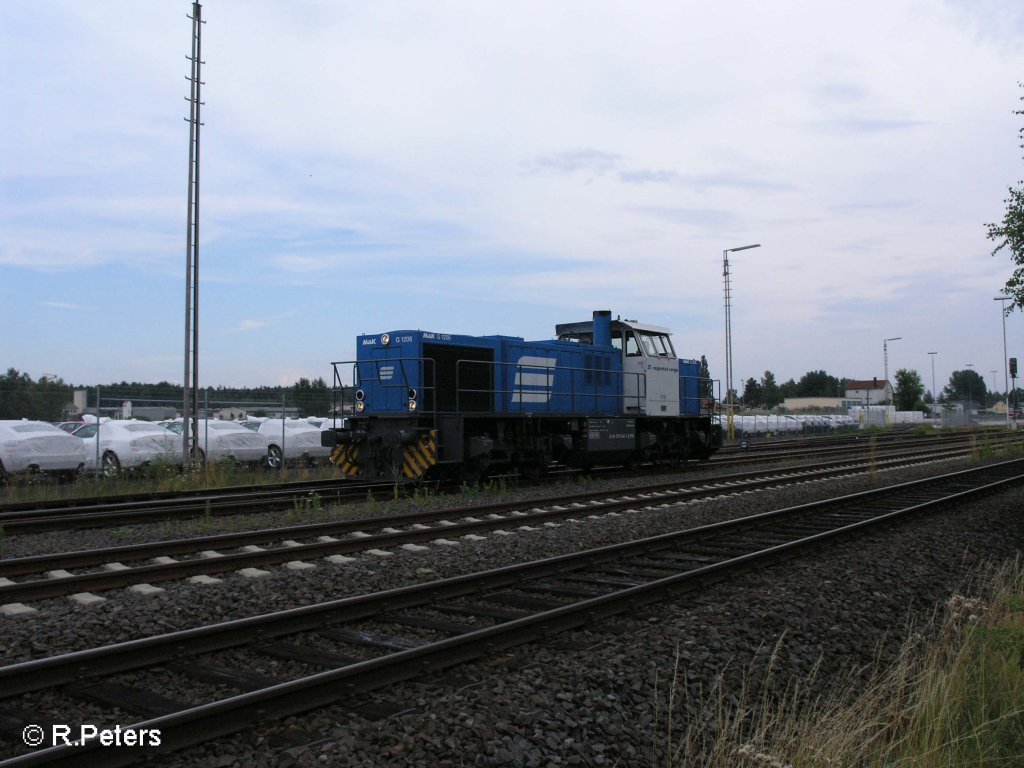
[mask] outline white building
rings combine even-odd
[[[884,404],[889,404],[893,402],[894,392],[888,381],[874,380],[852,381],[847,382],[845,396],[847,400],[856,400],[865,407]]]

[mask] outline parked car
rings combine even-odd
[[[78,421],[67,421],[56,423],[57,427],[70,434],[80,427],[86,422],[80,420]]]
[[[90,471],[99,471],[108,476],[115,476],[123,470],[134,469],[156,463],[181,466],[183,453],[181,436],[157,424],[134,420],[107,420],[85,424],[73,433],[74,437],[80,438],[85,447],[85,468]]]
[[[199,419],[197,423],[198,444],[202,459],[208,459],[214,462],[229,459],[247,463],[264,462],[267,457],[269,442],[266,436],[250,429],[237,422],[221,420],[211,420]],[[168,424],[168,429],[178,435],[183,435],[184,427],[181,419]]]
[[[80,441],[52,424],[46,422],[23,420],[2,420],[0,424],[0,484],[7,474],[41,472],[72,476],[82,469],[86,460],[84,447]]]
[[[269,469],[280,469],[284,462],[299,459],[312,463],[329,455],[331,449],[322,447],[319,422],[315,425],[306,419],[268,419],[260,423],[258,430],[260,434],[265,436],[269,443],[266,464]]]

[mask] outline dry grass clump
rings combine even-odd
[[[729,694],[719,685],[695,705],[679,684],[679,667],[668,694],[666,718],[671,722],[673,710],[682,707],[698,713],[681,737],[668,729],[654,749],[659,765],[712,768],[943,768],[967,766],[1024,766],[1024,567],[1017,561],[981,573],[972,597],[956,594],[949,600],[928,638],[912,633],[894,663],[874,666],[866,685],[857,682],[866,670],[855,670],[827,696],[812,696],[814,674],[799,683],[788,683],[780,694],[770,678],[784,637],[774,649],[766,675],[745,675],[744,680],[759,679],[756,685],[746,681],[738,694]]]

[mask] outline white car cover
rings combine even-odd
[[[42,471],[74,471],[82,467],[85,461],[85,447],[81,440],[46,422],[23,420],[0,420],[0,458],[4,471],[12,473],[26,471],[32,469]]]

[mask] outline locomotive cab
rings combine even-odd
[[[610,313],[595,312],[594,321],[558,325],[555,332],[560,340],[573,340],[580,343],[601,345],[604,339],[617,351],[621,359],[623,373],[622,414],[671,416],[680,416],[680,362],[672,345],[670,330],[658,326],[641,324],[634,320],[610,319]]]

